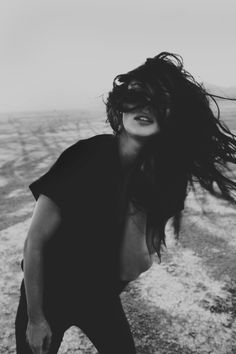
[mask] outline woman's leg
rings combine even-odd
[[[16,354],[33,354],[26,340],[26,331],[28,322],[27,309],[27,305],[25,292],[24,281],[21,285],[21,290],[20,299],[16,316],[15,325],[16,347]],[[59,348],[65,331],[69,327],[63,321],[53,320],[49,320],[49,324],[51,328],[52,332],[52,339],[49,354],[53,354],[57,353]]]
[[[136,354],[135,346],[131,331],[120,300],[118,296],[117,298],[109,301],[109,305],[108,303],[101,304],[101,302],[95,310],[93,307],[87,312],[87,317],[85,321],[81,324],[79,322],[79,326],[84,332],[95,346],[100,354]]]
[[[136,354],[135,346],[131,330],[122,306],[121,301],[118,295],[113,296],[109,299],[105,296],[106,300],[102,298],[100,293],[99,300],[97,298],[90,300],[87,304],[83,306],[83,310],[78,312],[76,324],[84,332],[94,345],[100,354]],[[128,284],[120,283],[118,288],[120,292]]]
[[[124,289],[125,289],[129,282],[130,281],[119,280],[121,281],[117,282],[117,288],[116,292],[119,296]]]

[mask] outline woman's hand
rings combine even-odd
[[[46,319],[43,319],[37,322],[33,322],[29,321],[28,324],[26,333],[26,337],[28,342],[31,349],[34,354],[47,354],[49,351],[51,340],[52,334],[51,329]]]

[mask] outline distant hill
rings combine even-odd
[[[217,95],[225,97],[234,98],[236,99],[236,86],[228,87],[222,87],[212,84],[208,83],[204,83],[205,88],[211,93]]]

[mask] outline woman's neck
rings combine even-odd
[[[125,172],[129,172],[135,164],[142,150],[145,143],[146,142],[142,139],[138,139],[127,134],[123,132],[119,137],[118,140],[118,145],[120,160]]]

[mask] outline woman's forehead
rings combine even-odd
[[[137,79],[131,79],[129,83],[128,84],[128,89],[144,90],[153,96],[157,95],[155,94],[160,94],[160,91],[162,91],[165,95],[168,94],[168,89],[160,82],[159,81],[158,86],[146,81],[142,81]]]
[[[128,84],[128,89],[139,88],[143,88],[144,85],[140,80],[132,79],[131,80]]]
[[[125,84],[126,88],[135,90],[139,91],[143,90],[144,91],[152,96],[156,96],[163,95],[169,102],[171,96],[170,91],[166,84],[161,80],[157,78],[153,79],[150,78],[149,80],[139,76],[135,77],[134,75],[127,74],[123,74],[118,77],[118,81],[120,81],[120,83]]]
[[[140,80],[135,79],[131,79],[131,80],[128,84],[128,89],[148,89],[148,92],[149,90],[151,94],[154,94],[155,92],[154,87],[152,87],[152,85],[147,82],[144,82]]]

